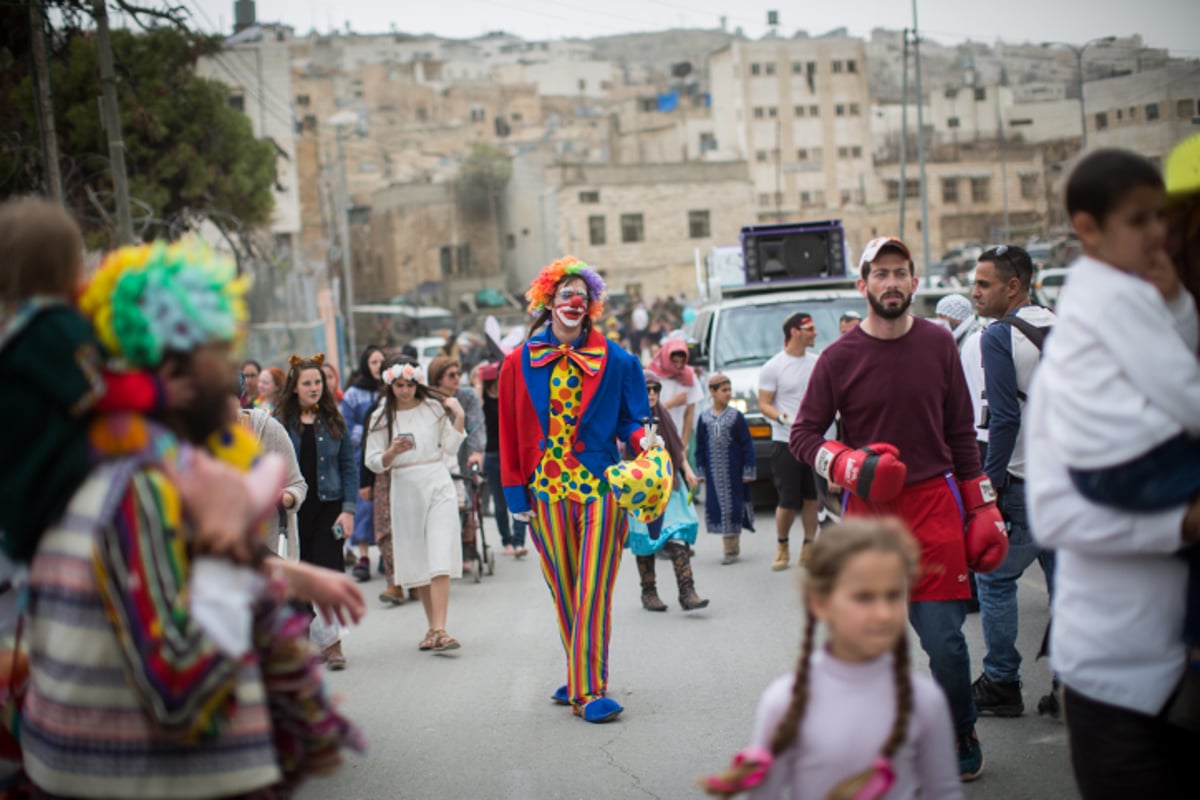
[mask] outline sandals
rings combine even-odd
[[[432,650],[436,652],[441,652],[458,649],[462,646],[459,641],[450,635],[443,629],[439,629],[430,632],[434,634],[434,640],[432,646]]]
[[[428,651],[434,648],[437,640],[437,632],[433,629],[429,629],[424,637],[418,645],[420,651]]]

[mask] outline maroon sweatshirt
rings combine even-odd
[[[908,468],[907,483],[912,484],[952,471],[960,481],[978,477],[982,472],[973,425],[973,411],[958,351],[952,336],[941,326],[916,317],[909,332],[898,339],[887,340],[871,337],[859,325],[839,338],[822,352],[813,371],[801,408],[790,432],[790,448],[797,458],[811,465],[837,412],[841,413],[844,443],[856,448],[880,441],[895,445]]]

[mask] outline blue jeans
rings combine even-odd
[[[983,660],[984,673],[992,682],[1009,683],[1020,681],[1021,656],[1016,647],[1018,631],[1018,579],[1036,560],[1044,573],[1049,594],[1053,598],[1055,554],[1038,546],[1031,536],[1026,513],[1024,483],[1010,478],[1009,485],[1001,495],[999,507],[1008,527],[1009,549],[1006,559],[999,568],[990,573],[976,575],[981,618],[986,650]]]
[[[971,733],[978,716],[971,684],[970,662],[967,644],[962,632],[966,611],[966,600],[913,602],[909,606],[909,620],[918,635],[922,648],[929,657],[932,675],[945,694],[949,704],[956,735],[961,736]]]
[[[355,520],[350,542],[355,545],[365,544],[370,545],[375,545],[374,530],[374,503],[358,497],[356,503]]]
[[[484,472],[492,499],[494,516],[503,546],[524,547],[528,523],[517,520],[510,522],[507,503],[503,491],[499,452],[486,452],[484,456]]]

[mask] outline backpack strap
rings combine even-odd
[[[1049,326],[1045,327],[1036,326],[1014,313],[1010,313],[996,320],[996,323],[1007,325],[1015,328],[1025,335],[1040,353],[1042,352],[1046,338],[1051,329]]]

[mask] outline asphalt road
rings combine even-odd
[[[427,626],[418,603],[387,609],[375,599],[384,584],[379,576],[366,584],[371,610],[363,625],[346,637],[347,670],[328,674],[332,691],[343,699],[343,709],[365,731],[371,750],[364,756],[350,755],[338,773],[310,781],[300,794],[301,800],[403,798],[698,798],[695,779],[724,766],[749,735],[758,696],[773,678],[794,668],[802,622],[798,584],[802,570],[769,571],[774,550],[773,519],[760,511],[757,534],[744,536],[741,562],[721,567],[721,540],[701,533],[694,562],[698,592],[712,601],[708,609],[684,614],[677,605],[670,562],[657,561],[660,594],[673,606],[666,614],[641,609],[636,565],[628,553],[618,577],[610,655],[610,694],[627,709],[617,721],[604,725],[588,725],[550,701],[549,694],[565,680],[565,666],[549,599],[534,553],[519,563],[496,552],[496,572],[477,584],[469,578],[453,583],[448,630],[464,644],[455,654],[433,655],[416,649]],[[1077,797],[1070,773],[1064,727],[1036,714],[1037,698],[1050,687],[1047,662],[1033,661],[1047,617],[1046,594],[1037,566],[1023,579],[1019,593],[1026,716],[1013,719],[981,718],[978,728],[987,761],[983,778],[965,787],[967,800]],[[971,615],[965,627],[976,675],[983,655],[979,616]],[[929,672],[914,639],[914,670]],[[489,541],[499,544],[489,517]]]

